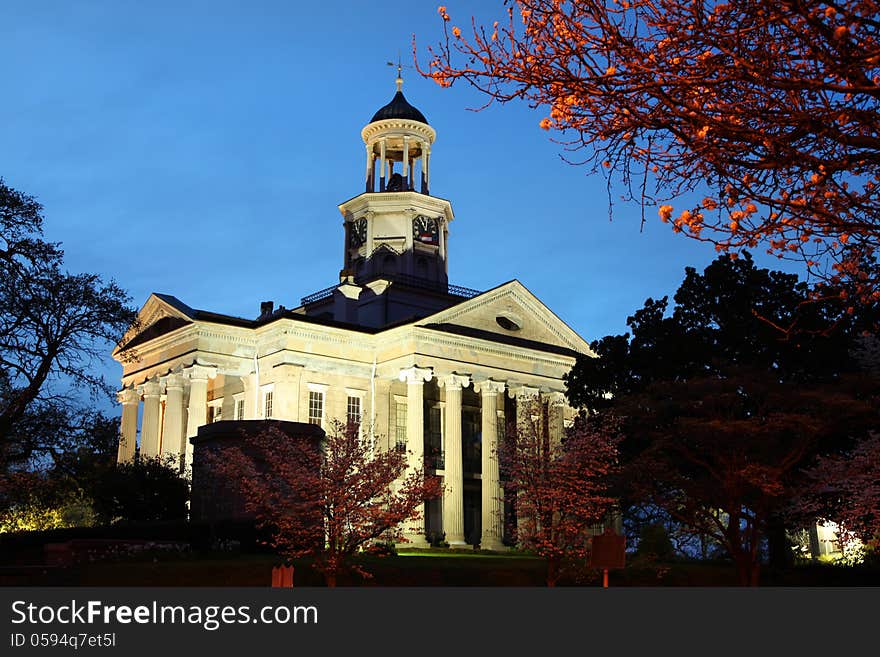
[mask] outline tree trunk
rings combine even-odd
[[[734,557],[739,584],[741,586],[758,587],[760,578],[760,562],[756,559],[752,558],[746,553]]]
[[[559,570],[558,561],[553,558],[548,558],[547,563],[546,583],[548,587],[555,587],[559,577]]]
[[[768,543],[768,551],[769,565],[772,569],[784,571],[789,570],[793,567],[794,563],[793,553],[787,537],[784,519],[777,514],[771,514],[768,519],[766,532]]]

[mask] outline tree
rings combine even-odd
[[[446,87],[462,79],[487,95],[490,102],[525,101],[548,112],[540,127],[561,132],[563,146],[595,171],[600,166],[621,176],[628,195],[646,205],[659,204],[659,216],[677,232],[715,244],[719,251],[763,246],[778,256],[802,258],[810,269],[836,283],[849,279],[862,302],[877,303],[879,274],[865,267],[880,241],[880,19],[880,5],[874,0],[844,3],[825,0],[733,0],[724,3],[672,0],[506,0],[508,19],[489,28],[474,24],[470,35],[453,25],[445,7],[439,7],[446,39],[428,51],[430,61],[424,74]],[[695,205],[684,197],[694,190],[706,196]],[[679,197],[679,210],[666,202]]]
[[[334,422],[322,444],[309,436],[288,436],[274,427],[209,458],[209,467],[219,478],[240,489],[247,511],[255,516],[258,526],[269,530],[273,536],[273,545],[288,558],[315,556],[314,567],[322,573],[328,586],[335,586],[339,575],[350,569],[368,578],[369,573],[351,561],[355,554],[379,540],[402,541],[401,524],[419,518],[426,500],[440,496],[441,486],[438,477],[426,476],[423,470],[407,471],[406,455],[398,450],[374,451],[373,443],[359,432],[357,425]]]
[[[624,434],[619,494],[626,500],[661,508],[670,518],[722,545],[737,567],[742,584],[756,584],[759,578],[762,545],[766,539],[784,537],[784,521],[809,517],[793,503],[816,485],[804,473],[818,455],[848,452],[877,423],[878,380],[857,371],[858,318],[848,314],[839,299],[808,304],[808,289],[793,276],[756,267],[747,253],[743,258],[719,257],[700,274],[690,267],[675,297],[675,308],[667,314],[667,299],[649,300],[628,321],[633,336],[608,336],[593,343],[599,359],[580,359],[566,380],[571,404],[595,409],[591,422],[619,424]],[[801,326],[801,331],[786,334],[774,328],[778,325]]]
[[[15,425],[23,420],[35,402],[68,404],[70,399],[62,388],[51,384],[63,381],[65,385],[81,386],[93,393],[109,392],[109,386],[90,368],[105,354],[107,342],[116,343],[135,320],[136,313],[129,305],[130,298],[114,281],[105,282],[96,274],[71,274],[63,269],[63,253],[58,245],[42,240],[42,208],[36,200],[9,187],[0,178],[0,351],[0,463],[5,463]]]
[[[189,483],[186,477],[181,476],[178,463],[172,456],[160,457],[140,457],[132,461],[114,464],[104,469],[91,487],[95,512],[104,523],[157,521],[162,520],[186,520],[188,511]]]
[[[774,522],[791,510],[791,502],[816,486],[801,472],[811,464],[817,453],[827,452],[843,441],[861,436],[876,418],[876,411],[844,382],[807,385],[774,381],[751,369],[718,377],[694,377],[678,382],[656,382],[643,391],[620,398],[613,412],[623,419],[628,442],[622,449],[626,460],[622,473],[628,497],[662,508],[676,521],[720,544],[735,564],[741,585],[758,585],[763,545]]]
[[[808,493],[804,502],[807,509],[823,520],[836,522],[840,529],[839,534],[845,541],[847,537],[858,539],[871,549],[880,549],[880,465],[880,434],[872,433],[870,438],[858,444],[851,450],[842,454],[834,454],[820,458],[815,466],[809,469],[807,475],[817,484]]]
[[[499,463],[504,473],[504,488],[507,499],[515,499],[516,513],[516,539],[518,545],[539,555],[547,560],[546,585],[555,586],[566,567],[584,561],[588,556],[590,528],[602,522],[614,502],[608,494],[608,476],[614,467],[616,456],[615,441],[606,434],[588,429],[581,423],[561,441],[552,439],[549,434],[548,406],[542,405],[533,412],[524,413],[525,419],[511,433],[499,448]]]
[[[104,498],[101,503],[107,505],[106,492],[97,490],[115,466],[118,443],[119,420],[95,411],[57,402],[34,401],[28,408],[25,414],[14,426],[8,440],[5,471],[0,471],[0,509],[53,509],[66,525],[89,524],[94,520],[93,499]]]

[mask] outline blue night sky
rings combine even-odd
[[[412,64],[411,39],[415,33],[424,64],[424,47],[443,37],[436,1],[287,3],[279,0],[168,2],[5,0],[0,11],[0,61],[5,62],[3,101],[0,105],[0,173],[8,185],[37,197],[45,207],[45,238],[62,242],[71,271],[93,271],[118,281],[140,307],[152,291],[173,294],[192,307],[254,318],[263,299],[294,308],[302,296],[337,282],[342,262],[342,219],[336,205],[362,192],[364,160],[360,129],[393,96],[395,70],[385,63],[402,53],[404,64]],[[688,264],[701,269],[716,256],[712,247],[673,234],[649,208],[649,224],[640,232],[638,205],[616,201],[613,221],[609,221],[605,179],[560,161],[560,148],[537,125],[543,114],[524,105],[495,106],[474,113],[485,100],[463,84],[445,90],[405,69],[404,93],[438,132],[431,163],[432,194],[451,200],[456,217],[450,229],[450,282],[484,290],[516,277],[587,340],[626,330],[625,319],[649,297],[674,293]],[[503,17],[502,1],[446,2],[454,23],[466,28],[476,5],[483,21]],[[797,272],[779,261],[758,257],[759,263]],[[121,370],[111,361],[107,377],[117,379]]]

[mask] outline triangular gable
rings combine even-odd
[[[122,346],[117,348],[114,353],[142,344],[159,336],[191,323],[194,319],[194,311],[174,297],[169,295],[152,293],[138,313],[136,322],[120,343]]]
[[[513,280],[456,305],[419,320],[416,324],[422,326],[432,326],[442,330],[442,326],[458,326],[486,333],[501,335],[519,340],[545,344],[568,349],[587,355],[595,356],[588,343],[517,280]]]

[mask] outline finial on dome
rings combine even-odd
[[[397,76],[396,80],[395,80],[398,92],[402,91],[403,80],[402,75],[402,68],[401,59],[399,54],[397,66]],[[394,66],[393,62],[386,62],[390,66]]]

